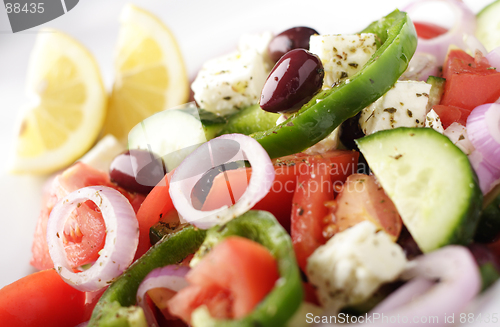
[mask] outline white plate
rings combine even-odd
[[[170,27],[178,39],[188,67],[189,75],[193,78],[204,60],[226,52],[234,48],[240,35],[244,33],[269,31],[278,32],[293,26],[311,26],[321,33],[336,34],[357,32],[373,21],[388,13],[397,7],[403,8],[409,0],[387,0],[381,1],[359,0],[340,1],[334,0],[257,0],[247,1],[213,0],[170,1],[140,0],[136,4],[155,13]],[[0,96],[0,142],[3,152],[0,168],[0,249],[1,266],[0,275],[0,288],[33,271],[29,264],[32,237],[41,203],[41,190],[44,178],[25,176],[10,176],[5,171],[6,154],[11,146],[14,132],[13,127],[21,107],[26,100],[24,93],[24,85],[29,54],[39,27],[15,34],[11,33],[5,9],[0,9]],[[85,44],[98,60],[106,85],[111,86],[113,73],[113,50],[119,26],[118,19],[119,13],[125,2],[121,0],[106,1],[94,0],[84,0],[65,15],[43,25],[63,30]],[[464,0],[476,12],[491,0]],[[500,286],[491,299],[486,299],[486,305],[492,310],[500,301]],[[423,13],[441,21],[443,12],[439,10]]]

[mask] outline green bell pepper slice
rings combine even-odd
[[[343,81],[334,87],[319,93],[298,111],[282,123],[264,132],[256,133],[252,135],[266,150],[272,159],[300,152],[325,138],[344,121],[354,116],[364,108],[375,101],[390,89],[406,69],[411,58],[416,50],[417,38],[414,26],[406,13],[396,10],[381,19],[370,24],[362,33],[375,33],[380,40],[381,45],[361,70],[351,78]]]
[[[205,239],[206,231],[198,229],[192,226],[188,226],[177,232],[166,236],[159,242],[154,245],[150,250],[134,263],[119,277],[112,283],[104,293],[98,302],[92,314],[88,327],[94,326],[105,327],[135,327],[144,326],[144,316],[141,308],[133,306],[136,304],[136,295],[139,285],[149,272],[156,268],[181,262],[184,258],[198,250],[198,249]]]
[[[292,317],[303,301],[303,292],[300,273],[296,260],[290,236],[278,222],[273,215],[265,211],[250,211],[221,226],[217,226],[208,230],[206,238],[193,260],[199,260],[215,246],[224,239],[230,236],[241,236],[257,242],[266,247],[277,261],[280,278],[269,294],[257,306],[249,315],[237,320],[221,320],[213,318],[207,313],[200,313],[198,309],[193,312],[191,324],[195,327],[206,327],[210,326],[225,327],[235,326],[242,327],[266,327],[285,326],[287,321]]]

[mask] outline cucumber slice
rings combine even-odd
[[[203,143],[207,141],[207,136],[203,125],[199,117],[198,110],[195,106],[188,104],[187,105],[159,112],[147,118],[132,128],[128,136],[128,149],[146,149],[160,156],[163,160],[168,171],[171,171],[181,163],[183,159]]]
[[[467,244],[472,241],[476,228],[482,203],[482,194],[478,185],[476,176],[465,154],[445,136],[429,128],[398,128],[378,132],[357,140],[357,144],[380,183],[397,208],[405,225],[423,252],[429,252],[449,244]]]
[[[431,89],[429,93],[429,97],[427,107],[427,111],[431,110],[433,106],[439,104],[444,93],[444,88],[446,80],[446,79],[439,77],[434,76],[430,75],[427,80],[426,83],[431,84]]]
[[[497,0],[484,8],[477,14],[476,21],[476,36],[479,40],[485,47],[489,52],[500,45],[500,0]]]

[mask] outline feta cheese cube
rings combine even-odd
[[[267,78],[268,74],[262,55],[253,49],[248,49],[242,52],[237,51],[224,56],[207,61],[201,69],[191,87],[194,93],[194,97],[201,108],[219,115],[228,115],[234,113],[259,101],[262,88]]]
[[[325,138],[319,142],[303,151],[305,153],[311,155],[319,154],[332,150],[337,149],[339,142],[339,133],[340,127],[337,127],[332,133]]]
[[[271,32],[268,31],[260,34],[245,34],[240,37],[238,44],[238,51],[243,52],[249,50],[254,50],[258,52],[262,57],[264,61],[267,70],[270,71],[274,65],[269,56],[268,49],[268,45],[275,35]]]
[[[442,134],[443,134],[444,130],[442,123],[439,117],[435,111],[431,109],[427,115],[426,114],[425,127],[427,127],[432,128],[438,132]]]
[[[366,63],[376,51],[376,43],[375,34],[369,33],[361,33],[363,34],[345,35],[312,35],[310,38],[310,47],[309,51],[318,56],[323,64],[325,70],[325,74],[323,88],[330,88],[342,79],[350,77],[359,71]]]
[[[427,113],[427,104],[431,85],[427,83],[419,81],[398,81],[387,93],[366,108],[362,110],[359,122],[363,132],[367,135],[382,130],[400,127],[424,127]]]
[[[406,257],[401,247],[392,241],[388,234],[382,231],[377,232],[377,228],[371,221],[363,221],[348,229],[333,236],[326,244],[321,246],[309,257],[306,270],[310,282],[316,287],[320,303],[327,309],[337,311],[345,306],[360,303],[367,299],[384,283],[394,281],[403,271],[407,262]]]
[[[446,136],[458,147],[467,155],[471,154],[475,149],[469,139],[467,134],[466,127],[456,122],[454,122],[444,130],[444,135]]]

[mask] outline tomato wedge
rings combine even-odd
[[[341,183],[346,180],[347,176],[356,172],[359,153],[355,151],[339,150],[335,150],[318,155],[308,155],[301,153],[280,158],[273,161],[275,172],[275,179],[269,193],[253,207],[253,209],[269,211],[274,215],[287,231],[290,231],[290,217],[292,210],[292,200],[296,189],[297,181],[300,175],[307,174],[312,160],[328,168],[329,179],[334,183]],[[251,168],[244,168],[242,169],[230,170],[215,177],[211,188],[205,200],[202,210],[213,210],[225,205],[231,205],[239,199],[246,189],[251,175]]]
[[[304,271],[306,271],[307,259],[317,248],[325,243],[326,239],[323,234],[323,230],[325,226],[324,219],[328,214],[329,210],[325,204],[334,199],[333,183],[331,181],[329,172],[321,162],[310,159],[309,171],[300,175],[298,181],[293,199],[293,203],[291,217],[291,235],[294,249],[299,267]]]
[[[40,270],[52,268],[53,264],[49,254],[46,239],[47,222],[51,211],[57,202],[68,194],[83,187],[101,185],[114,188],[121,192],[130,202],[136,213],[144,199],[144,195],[129,193],[111,182],[107,173],[95,169],[83,163],[77,163],[54,178],[38,219],[32,247],[32,258],[30,263],[36,268]],[[104,245],[106,227],[101,214],[94,203],[87,200],[83,205],[76,209],[68,220],[65,227],[64,238],[66,242],[65,249],[71,266],[76,267],[93,262],[99,257],[98,253]]]
[[[392,239],[395,243],[401,232],[403,225],[401,218],[394,204],[384,191],[382,187],[378,184],[374,175],[354,174],[349,176],[338,196],[330,207],[330,212],[328,218],[331,235],[327,235],[330,237],[337,232],[341,232],[365,220],[369,221],[376,225],[379,229],[385,231]]]
[[[222,319],[239,319],[250,313],[254,308],[269,292],[274,286],[279,277],[276,260],[266,248],[258,243],[239,236],[231,236],[215,246],[185,277],[191,284],[177,293],[168,303],[168,308],[171,313],[189,323],[191,319],[192,312],[201,305],[206,305],[212,317]]]
[[[416,30],[417,34],[418,37],[424,39],[431,39],[443,34],[449,31],[445,28],[435,24],[426,22],[413,22]]]
[[[30,327],[34,326],[55,327],[60,327],[75,326],[89,319],[89,317],[85,303],[86,293],[75,289],[63,281],[54,269],[50,269],[31,274],[19,280],[0,289],[0,321],[3,326]]]
[[[135,259],[141,257],[151,246],[149,235],[150,228],[161,220],[165,222],[178,222],[178,216],[170,213],[175,210],[175,209],[169,193],[169,184],[170,178],[174,171],[170,171],[147,196],[137,212],[137,217],[139,225],[139,244],[136,252]]]
[[[465,123],[471,110],[482,104],[495,102],[500,96],[500,73],[490,66],[487,59],[478,52],[474,58],[460,49],[453,49],[448,52],[446,61],[443,67],[443,76],[446,80],[444,93],[440,105],[446,107],[437,107],[442,122],[453,121]]]

